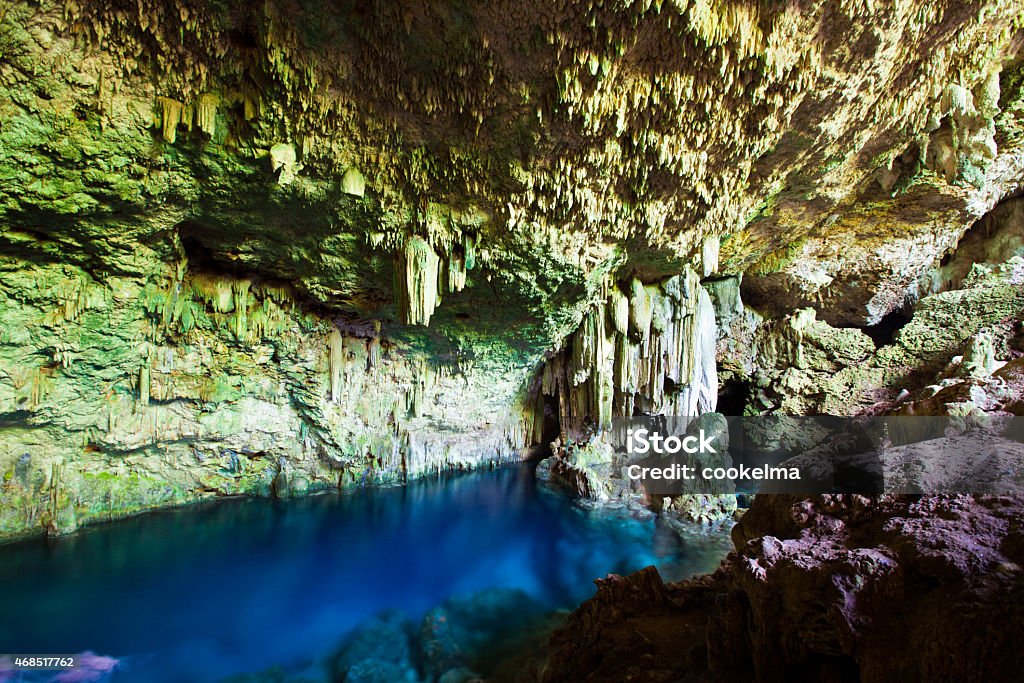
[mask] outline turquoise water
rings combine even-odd
[[[517,466],[417,482],[401,488],[369,489],[346,495],[325,495],[288,501],[245,499],[164,511],[91,528],[66,539],[29,541],[0,547],[0,653],[78,653],[88,651],[118,659],[117,668],[96,680],[133,681],[215,681],[236,672],[256,671],[274,665],[297,669],[337,648],[346,632],[382,610],[398,608],[415,619],[451,597],[493,589],[517,589],[547,608],[570,608],[594,594],[592,580],[612,572],[626,573],[654,563],[666,579],[677,579],[714,569],[728,548],[724,535],[681,538],[653,518],[639,519],[629,514],[583,509],[566,496],[535,483],[531,467]],[[52,680],[52,674],[35,674],[22,680]]]

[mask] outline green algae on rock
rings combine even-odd
[[[920,290],[936,259],[955,246],[973,222],[1017,188],[1021,170],[1020,2],[807,3],[798,10],[764,2],[503,2],[375,3],[356,13],[330,3],[277,0],[244,8],[196,0],[15,2],[0,13],[0,475],[0,536],[69,530],[79,524],[213,495],[292,493],[403,481],[416,475],[522,458],[559,436],[568,447],[570,419],[599,426],[635,411],[695,414],[715,409],[718,380],[713,343],[718,325],[720,369],[758,384],[758,410],[848,412],[870,388],[897,386],[921,367],[944,363],[977,330],[1019,315],[1015,280],[1003,270],[956,283],[957,292]],[[897,345],[876,350],[861,331],[836,326],[875,324],[919,290],[925,295]],[[980,317],[955,313],[956,306],[988,307]],[[761,314],[739,305],[739,275],[746,297]]]

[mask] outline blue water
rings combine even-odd
[[[583,509],[564,495],[534,483],[532,467],[518,466],[412,483],[404,487],[282,501],[262,499],[233,500],[154,513],[89,529],[66,539],[21,542],[0,547],[0,653],[74,653],[89,651],[118,658],[123,662],[111,681],[214,681],[237,672],[260,670],[276,664],[294,668],[328,653],[357,623],[387,608],[399,608],[416,617],[452,596],[493,588],[517,588],[552,608],[570,608],[594,594],[592,579],[656,564],[666,579],[679,579],[715,568],[727,549],[726,538],[695,533],[685,540],[652,518]]]

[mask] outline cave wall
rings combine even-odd
[[[98,282],[85,271],[66,264],[39,264],[4,256],[0,281],[0,308],[6,329],[0,336],[0,361],[8,379],[0,387],[4,415],[0,436],[0,467],[5,473],[0,529],[10,535],[48,528],[56,532],[73,531],[78,524],[212,495],[246,494],[286,496],[320,490],[402,482],[426,474],[522,458],[531,446],[531,407],[522,403],[522,385],[533,376],[533,363],[516,349],[501,349],[492,341],[483,357],[471,358],[472,348],[457,349],[444,340],[417,347],[424,340],[385,335],[379,323],[314,311],[287,285],[189,269],[184,259],[160,278],[114,277]]]
[[[828,331],[822,324],[870,323],[905,303],[907,290],[977,220],[1020,182],[1018,2],[911,2],[878,8],[855,2],[512,2],[273,2],[242,6],[197,0],[17,2],[0,11],[0,452],[2,536],[71,529],[81,523],[211,495],[312,490],[401,481],[409,476],[524,457],[544,440],[543,407],[596,424],[632,410],[698,412],[714,408],[717,378],[707,349],[717,284],[743,273],[749,292],[779,306],[732,340],[738,356],[762,347],[757,330],[775,329],[772,340],[802,335],[816,373],[793,384],[819,381],[834,362],[851,363],[851,387],[933,359],[908,334],[903,356],[886,360],[853,330]],[[772,342],[775,356],[759,355],[767,383],[778,386],[794,345]],[[789,411],[849,409],[828,395],[771,404]]]

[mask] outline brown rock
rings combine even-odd
[[[737,548],[715,575],[663,587],[651,568],[629,577],[615,577],[599,583],[598,594],[574,613],[566,627],[555,634],[543,681],[618,680],[986,681],[1011,680],[1024,663],[1024,652],[1017,644],[1024,633],[1024,538],[1022,516],[1024,497],[895,497],[873,501],[857,496],[821,496],[808,499],[761,495],[733,531]]]

